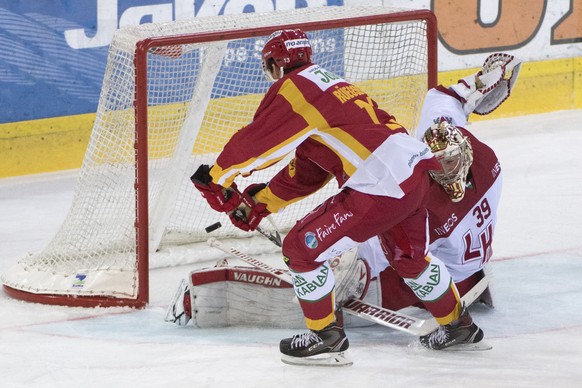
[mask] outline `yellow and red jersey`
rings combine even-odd
[[[347,187],[366,193],[400,198],[414,186],[420,172],[438,166],[427,146],[409,136],[405,128],[398,124],[393,116],[378,107],[377,103],[358,87],[316,65],[311,64],[295,70],[272,85],[259,106],[251,123],[239,130],[227,143],[210,172],[214,182],[226,187],[230,186],[237,175],[250,173],[271,166],[295,150],[295,158],[271,180],[268,187],[257,194],[257,200],[267,204],[269,211],[273,212],[316,191],[335,176],[340,188]]]

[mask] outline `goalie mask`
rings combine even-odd
[[[302,31],[298,29],[292,30],[281,30],[273,32],[268,38],[262,50],[262,68],[266,78],[270,81],[275,81],[284,75],[285,70],[291,69],[311,63],[312,49],[307,35]],[[273,63],[279,71],[279,74],[273,74]]]
[[[459,129],[443,119],[440,123],[432,125],[425,133],[423,139],[435,156],[441,166],[441,170],[433,170],[429,171],[432,178],[442,186],[453,202],[458,202],[463,199],[465,192],[465,187],[468,173],[473,161],[473,152],[469,139],[461,133]]]

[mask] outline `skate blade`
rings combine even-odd
[[[461,344],[453,346],[444,349],[442,350],[449,351],[482,351],[491,350],[492,346],[488,343],[485,341],[481,341],[476,343]]]
[[[333,367],[340,366],[349,366],[353,364],[352,360],[345,356],[344,352],[338,352],[334,353],[326,353],[318,355],[307,357],[295,357],[283,354],[281,357],[282,362],[290,365],[311,366],[329,366]]]

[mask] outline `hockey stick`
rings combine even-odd
[[[358,299],[350,299],[342,304],[342,310],[347,313],[384,326],[395,329],[414,335],[419,336],[427,334],[435,330],[439,326],[434,319],[423,320],[412,316],[373,305]],[[275,268],[232,247],[225,247],[221,242],[214,238],[209,238],[207,242],[210,246],[214,247],[224,252],[264,271],[290,284],[293,284],[291,276],[286,271]]]
[[[280,235],[278,231],[278,229],[271,216],[266,217],[266,218],[273,227],[274,228],[274,232],[269,232],[265,230],[258,226],[256,227],[256,231],[257,231],[279,247],[282,247],[282,240]]]
[[[275,232],[273,233],[267,231],[258,226],[254,229],[272,242],[279,247],[283,246],[282,245],[282,240],[274,222],[270,217],[266,217],[273,226],[275,228]],[[209,233],[221,227],[222,226],[220,222],[215,223],[205,228],[206,233]],[[238,215],[238,212],[243,213],[237,210],[237,217],[243,217]]]

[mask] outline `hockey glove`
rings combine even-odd
[[[209,173],[211,166],[202,164],[191,177],[191,180],[196,188],[200,191],[202,195],[213,209],[219,212],[229,213],[238,208],[242,202],[242,196],[234,183],[231,187],[227,189],[222,186],[212,182],[212,178]]]
[[[495,53],[486,58],[481,70],[477,73],[459,80],[459,83],[450,87],[463,101],[463,108],[467,117],[472,113],[483,115],[489,114],[501,105],[509,96],[517,80],[522,63],[520,59],[508,54],[502,53]]]
[[[241,196],[242,198],[242,203],[235,211],[229,214],[230,219],[234,226],[244,231],[252,231],[256,229],[262,220],[270,214],[266,207],[266,204],[258,203],[254,200],[253,196],[268,185],[265,184],[252,184],[244,190]]]

